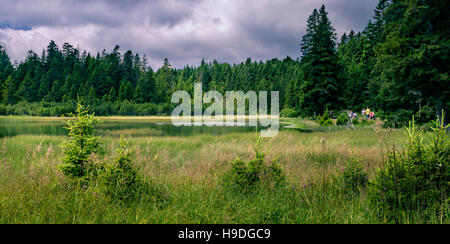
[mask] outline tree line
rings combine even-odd
[[[207,64],[203,59],[199,66],[186,66],[182,68],[173,68],[167,58],[159,69],[154,70],[149,66],[147,57],[129,51],[123,52],[118,45],[109,53],[105,51],[94,55],[64,42],[61,49],[53,40],[41,54],[29,51],[25,61],[11,63],[5,49],[0,46],[0,114],[62,115],[75,109],[75,102],[79,96],[99,115],[135,115],[168,114],[174,106],[169,102],[173,91],[186,90],[192,94],[194,82],[202,82],[204,90],[216,90],[223,93],[230,90],[280,91],[280,107],[284,114],[307,117],[322,114],[325,110],[336,111],[369,107],[390,120],[407,121],[413,114],[427,122],[442,110],[449,110],[449,25],[449,6],[446,1],[430,0],[380,0],[374,11],[374,17],[361,32],[346,32],[338,39],[324,5],[312,12],[307,21],[307,32],[301,39],[299,49],[301,56],[295,60],[287,56],[284,60],[274,59],[256,62],[250,59],[237,64],[221,63],[215,60]]]

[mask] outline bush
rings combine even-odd
[[[8,115],[7,110],[7,105],[4,104],[0,104],[0,115]]]
[[[414,113],[412,110],[399,109],[398,111],[387,113],[381,111],[377,112],[377,116],[378,118],[382,118],[384,122],[384,126],[387,127],[396,128],[408,126],[408,122]]]
[[[145,115],[152,115],[156,114],[156,105],[154,104],[149,103],[145,103],[143,104],[136,104],[136,110],[137,114],[142,116]]]
[[[365,119],[363,118],[358,124],[362,126],[371,125],[375,124],[375,120],[371,120]]]
[[[415,114],[415,118],[416,122],[421,124],[426,123],[427,123],[432,120],[433,120],[436,115],[435,112],[434,107],[430,106],[423,106],[420,111],[419,111]]]
[[[253,149],[255,152],[255,159],[248,161],[244,161],[240,159],[237,159],[231,163],[231,169],[227,174],[224,181],[224,185],[229,188],[246,193],[255,190],[258,186],[279,187],[285,182],[285,177],[283,171],[276,161],[268,165],[265,161],[265,154],[261,148],[261,140],[259,136]]]
[[[102,103],[98,105],[93,107],[93,111],[98,115],[106,115],[106,116],[114,114],[115,109],[113,107],[113,103],[109,102],[102,102]]]
[[[336,121],[336,125],[346,125],[349,121],[348,115],[345,113],[341,113],[338,117]]]
[[[138,199],[156,201],[163,200],[163,191],[159,188],[154,186],[148,182],[139,174],[137,169],[133,165],[131,157],[134,152],[134,148],[129,148],[127,143],[121,136],[120,141],[120,145],[117,151],[117,156],[112,164],[105,165],[103,172],[100,175],[100,184],[102,192],[108,197],[114,201],[125,202],[134,201]]]
[[[390,150],[385,168],[380,170],[376,173],[375,178],[369,185],[369,198],[373,204],[375,204],[388,216],[396,216],[393,211],[399,211],[410,212],[415,211],[422,212],[431,209],[438,209],[444,206],[448,200],[450,165],[450,146],[446,132],[449,126],[444,126],[443,119],[435,121],[433,131],[430,135],[431,140],[426,140],[421,131],[417,132],[415,127],[414,116],[405,134],[407,136],[405,149],[400,150],[394,147]],[[439,210],[443,216],[442,210]]]
[[[63,161],[64,163],[59,166],[64,175],[75,177],[86,176],[88,165],[88,159],[91,154],[99,152],[99,137],[93,135],[94,127],[101,121],[95,117],[94,114],[90,114],[88,109],[79,103],[77,103],[76,118],[71,120],[67,121],[67,127],[64,127],[69,130],[69,140],[64,141],[62,145],[64,155]]]
[[[322,116],[318,116],[316,120],[317,123],[322,126],[328,126],[333,125],[332,121],[331,121],[329,112],[327,109],[323,114]]]
[[[119,111],[119,115],[134,115],[135,111],[133,104],[127,100],[125,100],[121,102]]]
[[[165,115],[170,114],[170,110],[169,105],[161,103],[159,104],[157,104],[156,109],[156,113],[159,115]]]
[[[281,110],[280,115],[282,117],[293,118],[298,116],[298,111],[294,110],[296,109],[288,108],[283,108],[285,109]]]
[[[346,165],[342,172],[339,176],[342,190],[343,190],[345,194],[350,195],[357,195],[366,188],[368,180],[368,174],[363,171],[363,167],[361,163],[361,159],[358,157],[352,156],[352,158],[346,162]]]
[[[97,115],[101,116],[120,115],[124,116],[133,115],[165,115],[170,114],[174,107],[174,104],[170,104],[162,103],[158,104],[150,103],[136,103],[132,101],[125,100],[121,102],[119,101],[112,102],[103,100],[102,102],[89,104],[90,110]],[[74,113],[76,109],[76,105],[72,101],[58,102],[41,102],[31,103],[23,101],[16,104],[0,104],[0,115],[20,115],[43,116],[64,116],[67,114]]]
[[[159,200],[163,199],[163,192],[160,187],[155,187],[144,179],[133,166],[131,156],[135,148],[128,148],[126,143],[121,136],[120,146],[117,152],[117,156],[112,164],[104,164],[92,159],[93,154],[99,153],[99,137],[93,136],[95,125],[100,122],[94,115],[89,113],[89,110],[78,102],[76,113],[76,119],[67,121],[67,129],[69,129],[69,140],[63,142],[62,146],[64,155],[63,159],[64,163],[59,166],[64,175],[69,176],[76,180],[84,186],[100,186],[100,191],[113,200],[122,201],[131,201],[139,199],[144,200]]]
[[[132,153],[134,152],[134,148],[127,148],[127,144],[122,136],[120,139],[120,146],[117,150],[117,156],[113,164],[105,166],[104,172],[101,175],[101,181],[103,188],[105,194],[116,199],[121,199],[119,200],[127,199],[131,197],[135,197],[135,194],[138,188],[139,180],[137,171],[133,167],[131,157]]]

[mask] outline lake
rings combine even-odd
[[[127,136],[192,136],[204,134],[220,135],[230,133],[240,133],[253,132],[265,127],[260,127],[250,126],[245,124],[239,123],[235,126],[209,126],[205,125],[199,126],[187,126],[180,124],[176,126],[171,123],[170,119],[157,117],[156,118],[123,117],[125,118],[116,117],[114,118],[99,118],[102,120],[97,129],[98,134],[104,136],[118,136],[122,135]],[[22,135],[67,135],[67,129],[65,129],[65,118],[51,118],[29,117],[0,117],[0,137]],[[281,130],[284,125],[280,124]]]

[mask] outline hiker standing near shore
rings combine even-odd
[[[369,119],[370,113],[371,112],[369,108],[367,108],[365,112],[366,118]]]

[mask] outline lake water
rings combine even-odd
[[[141,136],[190,136],[206,134],[220,135],[230,133],[236,133],[255,132],[257,128],[254,126],[250,126],[243,124],[237,124],[237,126],[183,126],[185,125],[175,126],[170,122],[152,121],[137,121],[117,120],[113,121],[105,120],[98,125],[97,134],[105,136],[118,136],[122,135]],[[67,135],[67,129],[65,129],[65,122],[61,120],[42,119],[42,121],[37,118],[32,119],[0,118],[0,137],[22,135]],[[258,131],[262,128],[258,126]]]

